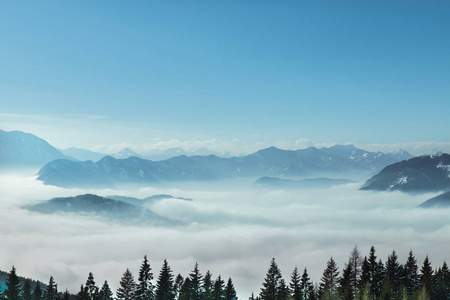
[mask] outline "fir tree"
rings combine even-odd
[[[177,299],[179,298],[179,294],[181,287],[183,284],[184,280],[181,274],[178,274],[175,280],[174,287],[175,294]]]
[[[297,266],[296,266],[293,271],[291,275],[290,289],[291,293],[292,300],[303,300],[302,295],[302,291],[300,285],[300,281],[301,279],[298,270]]]
[[[29,279],[26,279],[24,283],[23,288],[21,295],[21,299],[24,300],[32,300],[32,297],[31,284]]]
[[[151,268],[148,262],[147,257],[145,254],[144,259],[139,271],[138,284],[136,290],[136,299],[139,300],[152,300],[154,297],[154,287],[151,281],[152,279],[153,281],[153,273],[151,272]]]
[[[68,290],[67,288],[63,294],[63,300],[70,300],[70,295],[68,291]]]
[[[156,290],[156,300],[174,300],[175,298],[175,290],[174,286],[172,270],[170,268],[166,260],[165,259],[162,267],[157,281]]]
[[[121,279],[120,283],[120,287],[117,289],[116,294],[117,299],[124,300],[136,300],[136,284],[133,276],[129,269],[127,269],[124,273]]]
[[[282,278],[281,278],[278,289],[277,290],[277,299],[280,300],[287,300],[289,296],[289,289],[287,285],[286,284],[285,280]]]
[[[18,276],[17,276],[15,267],[13,266],[9,274],[5,284],[6,284],[6,289],[4,292],[4,294],[7,300],[20,300],[21,289],[21,285]]]
[[[390,290],[393,298],[397,299],[400,298],[401,291],[403,280],[404,282],[403,275],[403,270],[402,266],[398,262],[397,254],[393,250],[390,256],[389,254],[386,264],[386,280],[389,284]]]
[[[57,285],[54,281],[54,280],[53,276],[51,276],[48,283],[46,291],[44,293],[44,300],[59,300],[59,294],[57,289]]]
[[[358,285],[359,280],[361,275],[361,267],[362,261],[360,253],[356,245],[355,246],[350,255],[348,264],[351,270],[350,271],[350,284],[353,296],[354,299],[356,296]]]
[[[196,263],[193,271],[189,274],[190,284],[190,293],[191,299],[189,300],[202,300],[203,298],[203,293],[202,276],[200,273],[198,266],[198,263]]]
[[[304,300],[313,300],[315,297],[314,293],[314,287],[312,282],[311,281],[307,272],[307,269],[305,268],[301,278],[300,285],[301,295],[301,299]]]
[[[36,284],[36,285],[33,291],[33,294],[32,299],[35,300],[43,300],[43,297],[41,288],[41,284],[38,280]]]
[[[232,282],[231,277],[228,280],[225,291],[225,300],[237,300],[236,292],[234,286]]]
[[[189,277],[187,278],[186,278],[180,288],[178,300],[192,300],[191,291],[191,282]]]
[[[450,297],[450,272],[447,265],[445,261],[444,260],[443,266],[437,270],[434,277],[433,284],[433,295],[436,300],[448,300]]]
[[[216,280],[215,279],[214,285],[213,296],[213,300],[224,300],[225,298],[225,281],[221,278],[220,274]]]
[[[404,267],[405,276],[404,277],[404,285],[408,296],[411,297],[414,292],[417,291],[420,285],[420,278],[418,272],[417,260],[416,259],[413,254],[412,250],[410,250],[407,261]]]
[[[214,285],[210,271],[208,270],[205,274],[204,278],[203,279],[203,286],[204,296],[204,300],[214,300]]]
[[[280,270],[277,265],[274,258],[271,261],[271,262],[264,281],[263,284],[263,288],[261,288],[260,297],[263,300],[277,300],[278,290],[282,276]]]
[[[427,293],[431,293],[432,283],[433,270],[432,267],[427,254],[424,260],[421,270],[420,281],[421,279],[421,286],[426,289],[425,290]]]
[[[337,265],[332,257],[331,257],[329,261],[327,262],[327,266],[323,273],[321,280],[320,287],[320,300],[327,300],[336,298],[337,294],[337,289],[338,279],[339,273]]]
[[[353,278],[353,267],[350,262],[346,266],[342,273],[342,275],[340,279],[339,280],[339,285],[338,290],[340,297],[341,300],[353,300],[354,298],[353,290],[352,286]]]
[[[86,296],[88,300],[95,300],[98,296],[98,288],[95,284],[94,277],[91,271],[88,275],[88,278],[85,285],[86,292]]]
[[[80,290],[77,294],[76,296],[77,300],[89,300],[88,294],[87,292],[87,288],[85,288],[83,284],[82,284],[80,288]]]
[[[108,283],[105,279],[104,283],[99,292],[99,300],[113,300],[113,293],[110,288]]]

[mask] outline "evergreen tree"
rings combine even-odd
[[[66,289],[63,295],[63,300],[70,300],[70,295],[68,291],[68,289]]]
[[[116,294],[117,299],[122,300],[136,300],[136,284],[133,276],[129,269],[127,269],[124,273],[121,279],[120,283],[120,287],[117,289]]]
[[[237,297],[235,289],[233,284],[232,281],[231,276],[228,280],[225,291],[225,300],[237,300]]]
[[[43,300],[43,297],[41,288],[41,284],[38,280],[36,284],[36,285],[33,291],[33,294],[32,299],[35,300]]]
[[[370,289],[370,293],[375,299],[379,299],[381,292],[385,276],[384,271],[384,265],[382,261],[377,262],[376,250],[374,246],[372,246],[369,253],[368,264],[369,281]]]
[[[104,283],[99,292],[99,300],[113,300],[113,293],[110,288],[108,283],[105,279]]]
[[[388,259],[386,263],[386,280],[389,284],[389,287],[393,298],[398,299],[400,298],[402,285],[403,281],[404,281],[403,276],[403,270],[402,266],[398,262],[396,251],[392,251],[392,254],[388,256]]]
[[[355,246],[350,255],[348,264],[351,270],[350,271],[350,284],[352,292],[353,298],[357,297],[356,296],[357,291],[358,287],[358,283],[361,275],[361,268],[362,262],[361,255],[356,245]]]
[[[32,300],[32,297],[31,284],[29,279],[26,279],[24,283],[23,288],[21,295],[21,299],[24,300]]]
[[[176,295],[176,299],[180,298],[179,297],[179,294],[181,287],[183,284],[184,280],[181,274],[178,274],[175,280],[174,286],[174,290]]]
[[[179,293],[179,295],[178,300],[192,300],[191,289],[191,282],[189,277],[187,277],[181,286]]]
[[[166,259],[165,259],[158,278],[156,288],[156,300],[174,300],[175,298],[175,291],[172,271],[168,264]]]
[[[196,263],[193,271],[189,274],[190,282],[190,293],[191,299],[189,300],[202,300],[203,296],[203,294],[202,275],[201,275],[198,267],[198,263]]]
[[[204,300],[213,300],[214,298],[214,285],[210,271],[208,270],[205,274],[204,278],[203,279],[203,286],[204,296]]]
[[[83,284],[82,284],[80,288],[80,290],[77,294],[76,296],[77,300],[89,300],[87,289],[88,288],[85,288]]]
[[[312,282],[311,281],[307,272],[307,269],[305,268],[300,281],[301,299],[302,300],[312,300],[315,298],[314,287]]]
[[[450,273],[447,265],[445,261],[444,260],[443,266],[437,270],[434,277],[433,284],[433,298],[437,300],[446,300],[450,299]]]
[[[421,281],[421,286],[426,289],[425,290],[426,292],[430,294],[431,293],[432,283],[433,270],[431,266],[429,259],[427,254],[425,258],[421,269],[421,273],[420,277]]]
[[[404,267],[404,273],[405,271],[404,280],[404,284],[406,291],[407,295],[410,297],[412,296],[414,292],[418,290],[420,283],[420,278],[418,272],[417,260],[416,259],[413,254],[412,250],[410,250],[407,261]]]
[[[17,276],[15,267],[13,266],[9,274],[5,284],[6,284],[6,289],[4,292],[4,294],[7,300],[20,300],[21,289],[21,285],[18,276]]]
[[[291,277],[290,288],[292,300],[303,300],[302,295],[302,291],[300,285],[301,278],[300,277],[297,266],[296,266],[293,271]]]
[[[151,281],[152,279],[153,281],[153,273],[151,272],[151,268],[147,259],[147,257],[145,254],[144,259],[139,271],[138,284],[137,286],[135,295],[137,300],[152,300],[154,297],[154,287]]]
[[[57,285],[54,281],[54,280],[53,276],[51,276],[45,292],[44,293],[44,300],[59,300],[59,294],[57,289]]]
[[[225,298],[225,283],[221,276],[219,275],[217,279],[216,279],[214,283],[213,300],[224,300]]]
[[[353,275],[353,267],[350,262],[346,266],[342,273],[342,275],[339,280],[339,285],[338,289],[339,295],[341,300],[354,300],[352,284],[354,278]]]
[[[365,288],[368,286],[370,291],[371,276],[369,262],[366,256],[364,258],[361,265],[361,275],[359,279],[358,288],[360,292],[360,295],[362,295]]]
[[[88,275],[88,278],[85,285],[86,293],[87,300],[93,300],[97,299],[98,295],[98,288],[95,284],[94,277],[91,271]]]
[[[266,277],[263,283],[263,288],[261,288],[260,297],[263,300],[277,300],[278,290],[282,277],[281,272],[276,263],[274,258],[273,258],[270,264],[269,268],[267,272]]]
[[[280,282],[277,293],[277,299],[280,300],[287,300],[289,296],[290,292],[288,287],[284,279],[282,278],[280,281]]]
[[[327,262],[327,266],[323,273],[321,280],[320,287],[320,300],[326,300],[335,299],[337,296],[337,289],[338,279],[339,273],[337,265],[332,257],[331,257],[329,261]]]

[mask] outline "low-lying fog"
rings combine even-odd
[[[385,261],[394,248],[403,263],[412,248],[420,266],[427,253],[434,267],[438,267],[449,257],[450,233],[448,210],[421,210],[414,207],[437,194],[410,195],[399,192],[377,192],[359,191],[360,183],[335,186],[327,189],[277,190],[258,189],[251,187],[252,179],[237,184],[174,184],[170,187],[138,188],[123,190],[98,190],[64,189],[44,185],[33,176],[2,174],[0,178],[0,270],[9,271],[14,264],[19,275],[47,282],[50,275],[54,276],[60,290],[67,288],[73,293],[77,293],[81,284],[86,282],[88,273],[92,271],[98,286],[107,279],[114,292],[123,273],[128,267],[136,277],[144,255],[148,256],[153,272],[157,276],[165,258],[175,274],[188,275],[197,261],[202,275],[209,269],[215,278],[219,274],[226,278],[231,276],[240,298],[244,299],[259,292],[271,258],[275,257],[286,281],[290,281],[290,275],[294,267],[307,268],[313,281],[318,281],[331,255],[342,268],[355,244],[363,255],[367,255],[372,244],[376,247],[378,257]],[[119,195],[142,198],[157,194],[166,194],[194,199],[190,201],[171,199],[155,202],[150,208],[159,215],[189,223],[184,227],[160,228],[123,226],[91,219],[85,216],[43,215],[22,209],[22,205],[61,196],[73,196],[86,193],[94,193],[102,196]]]

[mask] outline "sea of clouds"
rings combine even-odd
[[[20,174],[0,174],[0,269],[8,272],[13,264],[19,275],[47,282],[50,275],[54,276],[60,290],[67,288],[73,293],[77,293],[81,284],[86,281],[88,273],[92,271],[98,286],[106,279],[115,291],[124,271],[129,267],[137,279],[139,267],[145,254],[149,259],[156,278],[165,258],[175,273],[187,276],[198,261],[202,275],[209,269],[215,279],[219,274],[226,279],[231,276],[241,300],[249,297],[252,292],[258,294],[271,259],[275,258],[286,281],[290,281],[290,274],[296,265],[300,270],[306,267],[312,279],[318,282],[330,256],[343,268],[353,247],[357,245],[362,255],[367,255],[372,244],[376,247],[378,256],[384,261],[394,248],[402,263],[412,248],[420,266],[427,253],[435,269],[449,259],[450,227],[447,210],[417,209],[417,205],[438,194],[411,195],[399,192],[371,192],[358,190],[362,183],[342,185],[324,189],[274,190],[252,187],[253,179],[210,184],[190,183],[112,190],[64,189],[45,185],[36,179],[33,171]],[[62,215],[45,215],[25,210],[21,206],[56,197],[78,195],[92,192],[101,196],[120,195],[142,198],[157,194],[169,194],[194,200],[167,199],[150,204],[148,208],[163,216],[184,222],[185,226],[167,228],[128,226],[102,221],[88,216]]]

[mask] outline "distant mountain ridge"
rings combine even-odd
[[[66,213],[89,214],[109,220],[115,221],[127,224],[138,225],[151,225],[156,226],[179,225],[179,221],[174,221],[158,215],[150,210],[125,202],[91,194],[86,194],[73,197],[63,197],[55,198],[37,204],[25,206],[27,210],[50,214],[57,213]]]
[[[440,155],[432,155],[416,157],[387,166],[379,173],[366,181],[361,190],[372,190],[391,191],[398,190],[407,192],[444,191],[450,189],[450,155],[445,153]]]
[[[450,192],[447,192],[427,200],[418,206],[420,208],[450,208]]]
[[[57,159],[74,159],[65,155],[44,140],[32,134],[19,131],[11,131],[9,132],[0,130],[0,167],[42,167],[47,163]]]
[[[397,154],[384,154],[380,152],[370,152],[357,148],[352,145],[337,145],[332,147],[319,149],[312,147],[295,151],[291,150],[283,150],[273,147],[267,148],[246,156],[223,158],[212,155],[206,156],[193,156],[189,157],[182,155],[162,161],[152,161],[134,157],[126,159],[118,159],[108,156],[96,162],[77,162],[66,160],[56,160],[49,163],[40,170],[38,179],[47,184],[65,187],[114,186],[115,184],[134,183],[144,184],[168,181],[203,180],[215,180],[227,178],[268,176],[273,177],[312,177],[332,175],[347,173],[359,173],[370,174],[394,162],[412,157],[407,151]]]
[[[275,177],[262,177],[255,181],[254,185],[256,186],[270,188],[287,188],[291,189],[314,188],[327,188],[335,185],[339,185],[344,184],[353,183],[354,181],[343,179],[317,178],[313,179],[293,180],[291,179],[283,179]]]

